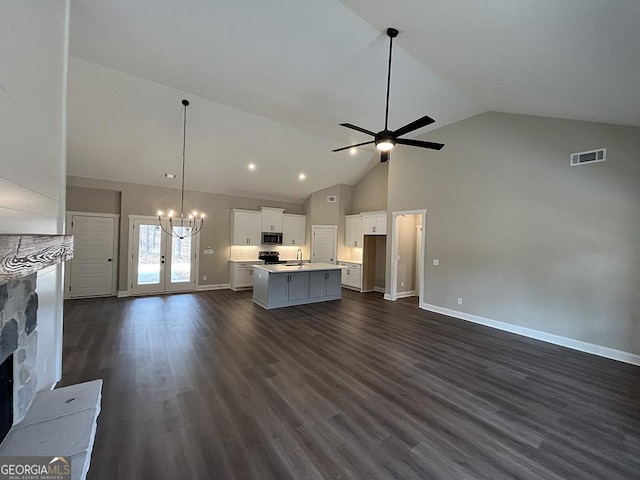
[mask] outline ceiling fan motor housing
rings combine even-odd
[[[375,134],[375,143],[376,147],[377,147],[379,143],[388,143],[392,145],[396,145],[396,138],[391,130],[384,130]]]

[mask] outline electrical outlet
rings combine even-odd
[[[400,283],[400,287],[404,287],[404,283],[402,280]]]
[[[207,275],[203,275],[202,280],[205,281],[208,279]]]
[[[44,358],[44,373],[46,373],[48,369],[49,358],[48,356]]]
[[[458,305],[462,305],[463,303],[463,299],[460,297],[457,298],[457,303]]]

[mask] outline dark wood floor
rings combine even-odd
[[[615,362],[419,310],[413,299],[387,303],[379,294],[362,294],[346,291],[341,301],[267,311],[253,304],[249,292],[222,291],[140,298],[80,300],[65,302],[64,365],[63,385],[103,378],[103,403],[89,475],[89,480],[242,479],[400,478],[405,479],[640,479],[640,368]]]

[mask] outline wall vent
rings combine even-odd
[[[573,166],[589,163],[601,162],[606,160],[606,148],[595,150],[590,151],[582,152],[572,154],[570,158],[570,165]]]
[[[327,196],[327,202],[331,203],[335,203],[337,200],[337,196]]]

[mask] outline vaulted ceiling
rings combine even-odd
[[[640,126],[640,3],[636,0],[402,0],[214,0],[72,0],[68,100],[68,175],[179,188],[182,140],[182,98],[191,102],[188,112],[186,185],[187,189],[299,202],[309,194],[336,183],[355,183],[379,158],[372,147],[332,154],[331,149],[368,140],[365,135],[338,126],[345,121],[376,131],[383,128],[388,39],[384,32],[389,25],[401,30],[395,42],[389,127],[396,128],[428,113],[437,123],[410,134],[410,138],[488,110]],[[179,174],[173,181],[163,177],[166,172]]]

